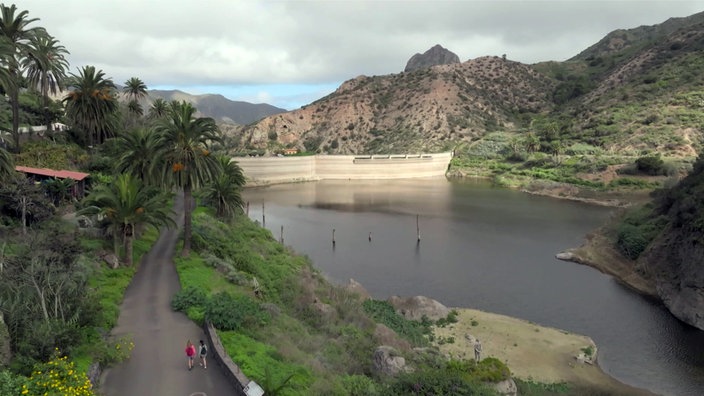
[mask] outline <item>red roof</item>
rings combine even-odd
[[[38,175],[54,177],[64,179],[69,178],[78,181],[80,181],[90,176],[89,174],[80,172],[64,170],[55,170],[44,168],[34,168],[22,166],[16,166],[16,170],[21,172]]]

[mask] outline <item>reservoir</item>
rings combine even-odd
[[[599,365],[606,372],[622,382],[660,394],[689,396],[704,394],[704,332],[680,322],[658,303],[646,299],[592,268],[555,259],[555,254],[567,248],[581,245],[586,234],[604,224],[616,210],[582,203],[530,195],[516,191],[493,187],[485,181],[438,178],[368,181],[325,181],[277,185],[244,190],[243,198],[249,205],[249,217],[265,224],[276,239],[280,238],[282,225],[284,243],[310,258],[315,266],[333,282],[345,285],[351,278],[359,282],[377,299],[385,299],[392,295],[407,296],[425,295],[451,307],[467,307],[511,316],[589,336],[594,340],[599,348]]]

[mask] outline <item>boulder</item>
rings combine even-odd
[[[410,351],[411,347],[410,343],[406,340],[400,337],[392,330],[383,324],[377,324],[374,332],[374,336],[377,341],[384,345],[392,346],[398,350]]]
[[[517,396],[518,394],[517,386],[515,382],[511,377],[507,379],[497,383],[492,384],[492,386],[496,391],[498,393],[502,395],[509,396]]]
[[[399,356],[394,348],[390,346],[379,346],[374,353],[373,362],[376,373],[386,376],[395,376],[400,373],[406,371],[406,365],[405,358]]]
[[[103,255],[103,260],[107,263],[110,268],[115,269],[119,267],[120,261],[119,263],[119,258],[115,255],[111,253],[104,256]]]
[[[402,298],[398,296],[392,296],[387,300],[396,310],[399,314],[410,320],[420,320],[424,316],[431,320],[436,320],[447,317],[451,310],[437,301],[427,297],[422,296],[418,296],[407,298]]]

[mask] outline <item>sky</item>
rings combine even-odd
[[[18,9],[30,11],[28,17],[40,19],[30,26],[42,26],[69,51],[70,73],[77,73],[82,66],[92,65],[101,70],[117,84],[122,84],[131,77],[139,77],[151,89],[177,89],[193,94],[220,94],[232,100],[270,104],[291,111],[331,93],[343,82],[361,75],[385,75],[402,72],[410,57],[439,44],[458,55],[462,62],[478,57],[506,55],[508,59],[529,64],[550,60],[561,61],[571,58],[598,41],[611,31],[661,23],[671,17],[685,17],[704,10],[702,1],[668,0],[624,0],[620,1],[534,0],[447,0],[427,1],[405,0],[368,1],[356,0],[281,1],[251,0],[15,0]],[[3,0],[8,6],[13,0]]]

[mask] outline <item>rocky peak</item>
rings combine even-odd
[[[404,70],[406,72],[412,71],[438,65],[461,63],[458,56],[452,52],[444,48],[438,44],[434,46],[424,53],[422,54],[417,53],[410,58]]]

